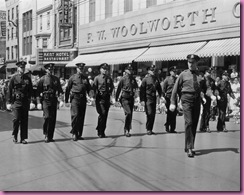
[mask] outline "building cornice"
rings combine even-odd
[[[47,6],[38,10],[37,10],[36,14],[38,15],[46,12],[50,10],[52,10],[53,6],[52,4],[51,4]]]
[[[50,37],[51,35],[51,33],[42,33],[34,35],[36,38],[45,37]]]

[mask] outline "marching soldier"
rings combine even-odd
[[[71,107],[71,123],[72,129],[70,133],[73,135],[73,141],[77,141],[78,139],[83,140],[82,136],[84,123],[87,101],[86,94],[89,94],[91,87],[88,78],[83,74],[85,63],[78,63],[76,64],[77,68],[77,73],[71,76],[68,82],[68,84],[66,88],[65,97],[65,102],[67,107],[69,107],[68,101],[70,97]]]
[[[206,70],[204,75],[204,79],[203,81],[205,84],[204,94],[205,102],[203,100],[202,103],[203,109],[201,117],[200,125],[200,129],[198,129],[202,132],[211,132],[209,126],[210,114],[212,97],[216,97],[213,95],[215,91],[215,83],[213,79],[212,79],[210,75],[210,71],[208,70]]]
[[[166,132],[171,133],[178,133],[175,131],[176,125],[177,110],[176,108],[173,112],[169,110],[170,104],[170,100],[172,93],[173,88],[176,80],[176,68],[174,67],[170,67],[169,70],[170,75],[167,77],[165,79],[162,86],[162,92],[164,97],[166,101],[167,114],[166,119],[165,128]],[[177,98],[175,104],[177,108]]]
[[[20,127],[20,143],[24,144],[28,144],[27,143],[26,139],[28,138],[28,114],[32,92],[32,83],[30,77],[26,74],[25,73],[25,67],[27,63],[25,61],[21,61],[16,63],[17,67],[17,72],[16,74],[12,76],[9,83],[7,95],[7,109],[10,110],[12,109],[14,118],[13,119],[13,142],[16,143],[18,142],[18,137],[19,125]]]
[[[148,69],[148,73],[142,81],[140,88],[140,100],[142,105],[145,106],[145,110],[147,118],[146,127],[148,136],[149,135],[156,134],[151,130],[153,130],[154,120],[155,122],[156,108],[156,103],[157,97],[156,93],[158,92],[159,97],[161,97],[162,91],[161,87],[160,82],[156,76],[155,77],[155,72],[156,68],[155,65],[151,65]]]
[[[188,65],[188,69],[182,72],[177,79],[172,92],[170,109],[172,112],[176,109],[177,92],[181,98],[182,105],[185,122],[185,152],[187,152],[188,157],[194,157],[194,150],[193,152],[196,133],[196,130],[199,118],[200,111],[201,95],[201,79],[197,71],[197,63],[200,59],[199,56],[193,54],[189,54],[187,57]]]
[[[43,114],[44,120],[43,129],[43,133],[45,136],[45,143],[54,142],[55,140],[53,139],[55,128],[56,122],[57,110],[58,98],[60,94],[63,94],[63,90],[62,90],[59,78],[51,74],[53,74],[54,63],[50,63],[43,66],[46,70],[46,75],[42,76],[39,81],[38,83],[37,90],[37,107],[40,111],[42,108],[42,104],[43,106]]]
[[[118,86],[115,97],[115,101],[118,102],[118,100],[119,100],[124,110],[125,116],[124,134],[125,134],[126,137],[130,137],[132,135],[130,134],[132,119],[134,103],[134,97],[135,93],[138,88],[137,82],[133,76],[133,69],[131,65],[129,64],[125,69],[125,74],[121,79],[118,85]]]
[[[94,78],[94,87],[96,99],[96,108],[99,115],[98,117],[98,121],[96,129],[99,137],[101,138],[105,138],[106,137],[105,132],[108,114],[110,106],[110,97],[113,91],[114,87],[112,78],[107,75],[108,65],[109,64],[104,63],[100,65],[100,74]]]
[[[235,95],[233,94],[231,86],[228,80],[228,73],[226,72],[225,71],[222,75],[222,80],[218,83],[217,88],[219,92],[220,99],[218,100],[217,101],[217,105],[219,109],[219,115],[217,125],[217,130],[218,132],[222,131],[227,132],[228,130],[226,129],[225,122],[226,112],[228,101],[227,94],[228,94],[234,99],[235,99]]]

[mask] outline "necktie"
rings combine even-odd
[[[198,83],[196,74],[197,73],[193,72],[193,86],[196,93],[199,93],[200,91],[200,87]]]

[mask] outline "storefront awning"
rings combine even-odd
[[[195,53],[201,57],[221,56],[229,56],[240,55],[240,38],[232,38],[234,39],[230,39],[216,40],[210,41],[201,49],[197,52]]]
[[[134,60],[137,62],[156,61],[165,61],[180,60],[184,60],[188,54],[194,53],[204,46],[207,43],[205,42],[198,42],[194,43],[190,43],[184,44],[172,45],[156,47],[152,47],[149,49],[142,55],[136,59]]]
[[[120,51],[108,52],[102,53],[90,54],[80,55],[66,65],[66,67],[75,67],[75,64],[79,62],[83,62],[86,63],[87,66],[97,66],[101,64],[102,63],[106,63],[110,65],[117,64],[123,64],[130,63],[135,59],[141,55],[146,51],[149,49],[147,48],[142,48],[144,49],[139,49]]]

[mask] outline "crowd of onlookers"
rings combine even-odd
[[[232,116],[236,119],[237,123],[239,121],[240,109],[240,78],[238,74],[234,68],[231,74],[229,74],[229,82],[230,80],[232,90],[236,97],[236,99],[235,100],[229,97],[228,105],[227,109],[228,116]],[[6,108],[6,96],[9,79],[4,79],[0,80],[0,110],[5,112]],[[36,108],[36,101],[37,85],[39,80],[39,76],[32,76],[33,90],[34,88],[33,96],[31,101],[30,110],[32,110]],[[157,113],[166,113],[167,111],[164,98],[158,98],[157,103]],[[117,89],[118,85],[119,82],[122,77],[123,76],[119,76],[114,78],[114,91],[111,97],[111,105],[112,105],[116,106],[115,101],[115,93]],[[139,92],[139,91],[135,94],[135,98],[134,111],[144,111],[144,107],[140,105]],[[211,107],[211,119],[209,120],[216,120],[216,116],[218,115],[218,110],[216,105]],[[87,104],[90,105],[95,105],[95,101],[94,94],[90,94],[90,96],[86,98],[88,99]],[[63,78],[60,78],[60,82],[63,90],[65,93],[66,85],[67,87],[68,80]],[[135,78],[137,82],[138,86],[140,86],[142,81],[142,79],[140,76],[136,76]],[[91,85],[92,87],[93,85],[93,78],[90,76],[88,76],[89,81]],[[215,80],[215,84],[218,85],[218,83],[221,79],[220,77],[216,77]],[[60,98],[60,102],[64,103],[64,95]],[[183,111],[179,110],[179,115],[181,115]],[[162,80],[161,84],[163,84],[163,79],[160,80]]]

